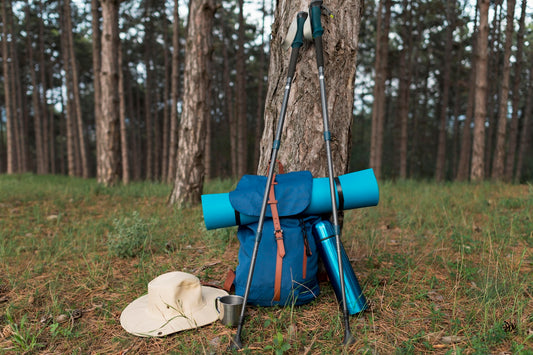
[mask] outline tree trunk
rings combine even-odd
[[[153,169],[154,165],[153,156],[153,141],[154,125],[152,111],[152,76],[151,59],[152,55],[151,50],[152,32],[153,30],[150,5],[151,1],[147,1],[145,5],[146,6],[145,13],[146,21],[145,25],[144,50],[144,58],[146,75],[145,86],[145,115],[146,155],[145,168],[146,180],[153,180]]]
[[[176,161],[178,130],[178,115],[177,108],[179,97],[179,81],[180,77],[179,60],[179,26],[180,22],[179,13],[179,0],[174,0],[173,19],[172,56],[171,91],[170,129],[169,158],[168,174],[166,180],[168,184],[175,180],[176,165]]]
[[[28,134],[27,129],[27,108],[25,102],[25,96],[23,92],[25,93],[24,82],[22,79],[21,71],[21,67],[17,50],[16,41],[13,9],[11,7],[11,13],[8,13],[7,22],[8,20],[11,35],[13,39],[8,42],[12,59],[11,66],[12,74],[11,79],[12,107],[14,111],[16,119],[14,122],[15,145],[17,146],[17,172],[25,172],[29,171],[29,160],[27,138]]]
[[[527,160],[526,154],[528,147],[530,139],[531,141],[530,132],[530,125],[531,117],[533,113],[533,53],[532,52],[529,57],[529,63],[531,63],[529,70],[529,74],[528,91],[526,97],[526,102],[524,111],[522,127],[518,152],[515,178],[515,182],[519,183],[521,181],[523,168],[524,156]]]
[[[507,151],[504,180],[508,182],[512,181],[516,157],[516,150],[518,131],[518,116],[520,96],[520,87],[522,74],[523,52],[525,17],[527,0],[522,0],[519,30],[517,34],[516,64],[515,65],[512,93],[512,112]]]
[[[211,75],[212,31],[214,19],[215,5],[215,0],[189,0],[189,16],[187,42],[185,65],[183,113],[179,131],[179,136],[176,178],[169,202],[181,206],[196,204],[200,202],[204,179],[204,162],[206,130],[206,121],[209,116],[209,99]]]
[[[65,0],[65,16],[67,28],[66,34],[67,36],[69,53],[69,57],[71,65],[72,75],[73,101],[76,114],[76,123],[77,129],[79,150],[81,159],[80,166],[81,173],[84,178],[89,178],[89,168],[87,148],[87,142],[85,133],[81,107],[79,88],[79,83],[77,65],[74,48],[73,37],[73,30],[71,14],[70,0]]]
[[[487,81],[487,63],[488,55],[487,51],[488,43],[488,12],[490,0],[479,0],[480,19],[476,66],[475,112],[473,145],[472,154],[472,168],[470,178],[474,181],[483,180],[484,176],[484,155],[485,133]]]
[[[507,6],[506,27],[504,53],[503,68],[501,86],[501,91],[497,134],[496,147],[492,167],[492,178],[496,180],[503,179],[504,174],[505,145],[507,126],[508,102],[510,74],[510,61],[512,40],[513,28],[514,24],[513,20],[514,18],[515,0],[507,0]]]
[[[169,56],[169,45],[168,32],[165,25],[163,37],[164,41],[164,58],[163,99],[163,110],[162,139],[161,172],[161,176],[160,181],[164,182],[167,181],[169,157],[169,130],[170,126],[169,99],[169,82],[168,78],[170,73],[169,67],[170,67],[168,58]],[[166,14],[162,14],[165,23],[168,21]]]
[[[446,36],[445,51],[443,56],[444,60],[444,70],[442,75],[443,79],[443,90],[441,100],[438,141],[437,160],[435,174],[435,179],[437,182],[441,182],[445,179],[446,171],[446,148],[448,117],[448,107],[450,86],[451,58],[447,57],[452,53],[453,33],[455,26],[455,3],[447,0],[446,11],[448,23],[446,30]]]
[[[33,119],[34,125],[35,149],[36,167],[37,174],[44,174],[44,148],[42,130],[42,123],[40,95],[38,87],[37,76],[33,55],[33,35],[30,27],[30,23],[29,19],[26,23],[27,39],[27,49],[28,53],[27,58],[29,65],[29,70],[33,89],[32,94]],[[26,18],[30,19],[30,8],[29,1],[26,0]]]
[[[498,101],[501,96],[502,88],[500,84],[502,79],[501,70],[501,53],[500,48],[502,45],[502,36],[501,25],[503,22],[503,0],[494,1],[494,13],[492,23],[489,30],[488,45],[488,74],[487,95],[487,116],[486,129],[485,152],[485,176],[490,176],[491,170],[494,143],[499,109]]]
[[[328,7],[335,10],[335,19],[322,15],[324,64],[327,102],[330,121],[329,127],[332,137],[331,145],[334,173],[340,175],[347,172],[350,158],[351,138],[351,131],[353,120],[353,109],[357,46],[362,7],[362,2],[358,1],[346,3],[339,0],[328,3]],[[319,80],[314,46],[302,46],[288,102],[284,129],[278,158],[284,165],[286,171],[309,170],[316,177],[327,176],[327,164],[319,86]],[[288,63],[290,55],[289,51],[283,50],[281,44],[297,12],[308,7],[308,1],[298,1],[279,3],[276,9],[275,20],[272,30],[271,52],[269,70],[269,84],[267,92],[265,110],[265,124],[261,144],[261,155],[258,170],[258,174],[266,174],[286,81]]]
[[[101,41],[100,23],[99,0],[92,0],[91,5],[92,21],[91,19],[92,33],[92,51],[93,73],[94,99],[94,112],[95,122],[96,138],[97,177],[103,176],[103,171],[100,170],[103,166],[99,159],[103,156],[103,139],[105,123],[102,118],[101,87]]]
[[[222,46],[223,64],[224,68],[223,71],[225,106],[225,113],[227,118],[229,130],[229,142],[231,165],[231,177],[238,177],[237,160],[237,121],[233,105],[233,92],[230,84],[231,80],[230,75],[230,62],[228,52],[226,45]],[[222,27],[222,39],[225,43],[226,39],[230,40],[223,25]]]
[[[64,98],[65,105],[63,111],[65,112],[66,124],[67,146],[67,154],[68,176],[74,176],[78,175],[77,170],[77,166],[75,138],[75,129],[74,116],[71,97],[72,93],[72,71],[70,65],[67,32],[67,25],[66,16],[68,16],[66,1],[62,12],[61,31],[61,51],[63,62],[63,69],[65,73],[65,77],[66,97]]]
[[[239,10],[238,49],[236,55],[236,96],[237,118],[237,175],[240,176],[244,175],[247,171],[248,146],[247,121],[247,112],[246,108],[247,104],[246,95],[246,65],[244,49],[245,37],[245,26],[243,8],[244,0],[238,0]]]
[[[101,86],[101,93],[103,130],[101,139],[103,139],[101,162],[101,170],[102,174],[97,180],[107,186],[116,185],[119,181],[119,149],[120,145],[119,126],[119,106],[118,87],[119,73],[118,58],[119,35],[118,20],[119,0],[101,0],[103,24],[102,41]]]
[[[130,181],[128,150],[127,126],[126,123],[126,100],[124,90],[124,80],[123,59],[123,55],[122,46],[119,39],[118,48],[118,74],[119,72],[118,84],[119,110],[120,132],[121,144],[122,176],[122,180],[123,184],[128,184]]]
[[[375,73],[375,84],[373,93],[374,99],[372,110],[371,144],[370,149],[370,167],[374,169],[374,173],[378,179],[381,177],[383,148],[383,135],[385,116],[385,84],[387,77],[388,40],[390,24],[391,8],[391,0],[384,0],[386,2],[383,5],[383,0],[380,0],[378,6],[376,38]]]
[[[253,153],[254,158],[253,163],[256,168],[259,162],[259,154],[260,150],[261,134],[263,127],[264,97],[263,98],[264,75],[265,53],[264,46],[265,48],[264,38],[265,18],[267,14],[265,7],[265,0],[262,0],[262,13],[261,42],[258,64],[259,64],[258,82],[257,99],[257,107],[255,124],[254,145],[254,149]]]
[[[402,17],[404,22],[401,31],[403,48],[400,54],[400,79],[398,98],[398,106],[397,131],[399,134],[397,141],[398,155],[398,166],[399,176],[402,180],[407,178],[408,127],[409,119],[410,88],[412,80],[413,52],[413,42],[412,7],[407,0],[403,0],[403,12]]]
[[[51,124],[49,124],[49,116],[51,121],[54,116],[48,114],[47,94],[46,69],[44,38],[43,7],[43,2],[39,0],[39,9],[40,13],[39,24],[39,69],[41,89],[39,93],[40,97],[39,99],[41,107],[40,111],[41,113],[41,124],[43,147],[43,173],[48,174],[51,168],[51,149],[50,147],[53,143],[53,139],[49,139],[50,135],[49,132]]]
[[[7,0],[2,2],[2,19],[3,27],[2,50],[2,58],[4,81],[5,108],[6,120],[7,169],[7,173],[11,174],[15,173],[16,155],[15,156],[16,150],[14,139],[14,109],[12,106],[12,97],[11,93],[12,83],[12,72],[7,58],[10,58],[8,39],[11,35],[7,25],[7,7],[11,5],[11,1]]]

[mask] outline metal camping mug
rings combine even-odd
[[[219,314],[219,318],[223,324],[230,327],[237,326],[239,321],[244,299],[243,297],[236,295],[226,295],[228,296],[217,297],[215,300],[215,308]],[[223,306],[219,310],[219,304]]]

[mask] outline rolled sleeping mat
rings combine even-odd
[[[340,176],[335,179],[336,191],[337,210],[346,210],[365,207],[376,206],[379,200],[379,191],[377,181],[372,169],[367,169],[360,171],[351,173]],[[247,224],[258,221],[258,216],[250,216],[240,213],[234,209],[230,201],[229,193],[221,193],[217,194],[207,194],[201,196],[203,213],[205,225],[208,230]],[[309,205],[302,214],[306,215],[317,215],[330,213],[332,209],[330,195],[329,178],[313,178],[311,200]]]
[[[321,259],[324,265],[338,301],[340,304],[342,301],[342,293],[340,279],[340,273],[336,245],[336,240],[333,227],[329,221],[320,221],[313,226],[313,233]],[[344,248],[341,242],[341,260],[343,268],[345,292],[346,296],[347,308],[350,315],[356,314],[367,308],[367,303],[360,286]]]

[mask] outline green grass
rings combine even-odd
[[[292,308],[247,308],[248,316],[243,330],[244,354],[329,354],[333,353],[390,354],[435,353],[447,354],[502,353],[533,354],[533,186],[484,182],[476,184],[406,181],[390,182],[380,182],[380,204],[376,207],[345,212],[343,242],[370,306],[370,310],[351,318],[351,329],[357,341],[352,347],[342,350],[343,325],[332,288],[322,283],[320,297],[308,305]],[[235,227],[211,231],[205,230],[200,206],[184,209],[167,206],[171,186],[154,183],[137,183],[107,189],[94,181],[60,176],[24,175],[0,175],[0,353],[175,353],[223,353],[235,331],[218,323],[157,339],[136,338],[122,330],[119,320],[120,313],[128,303],[145,293],[147,283],[159,274],[173,270],[189,271],[208,283],[222,284],[227,269],[237,266],[238,244]],[[235,187],[235,180],[214,180],[204,186],[207,193],[227,192]],[[62,314],[69,320],[63,323],[56,320]]]

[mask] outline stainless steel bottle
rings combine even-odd
[[[334,289],[338,301],[342,303],[342,296],[340,284],[340,277],[335,235],[333,227],[329,221],[320,221],[313,226],[313,233],[316,241],[320,256],[326,269],[329,279]],[[354,315],[366,309],[367,303],[360,286],[344,248],[341,242],[341,257],[343,268],[347,307],[348,311],[350,315]]]

